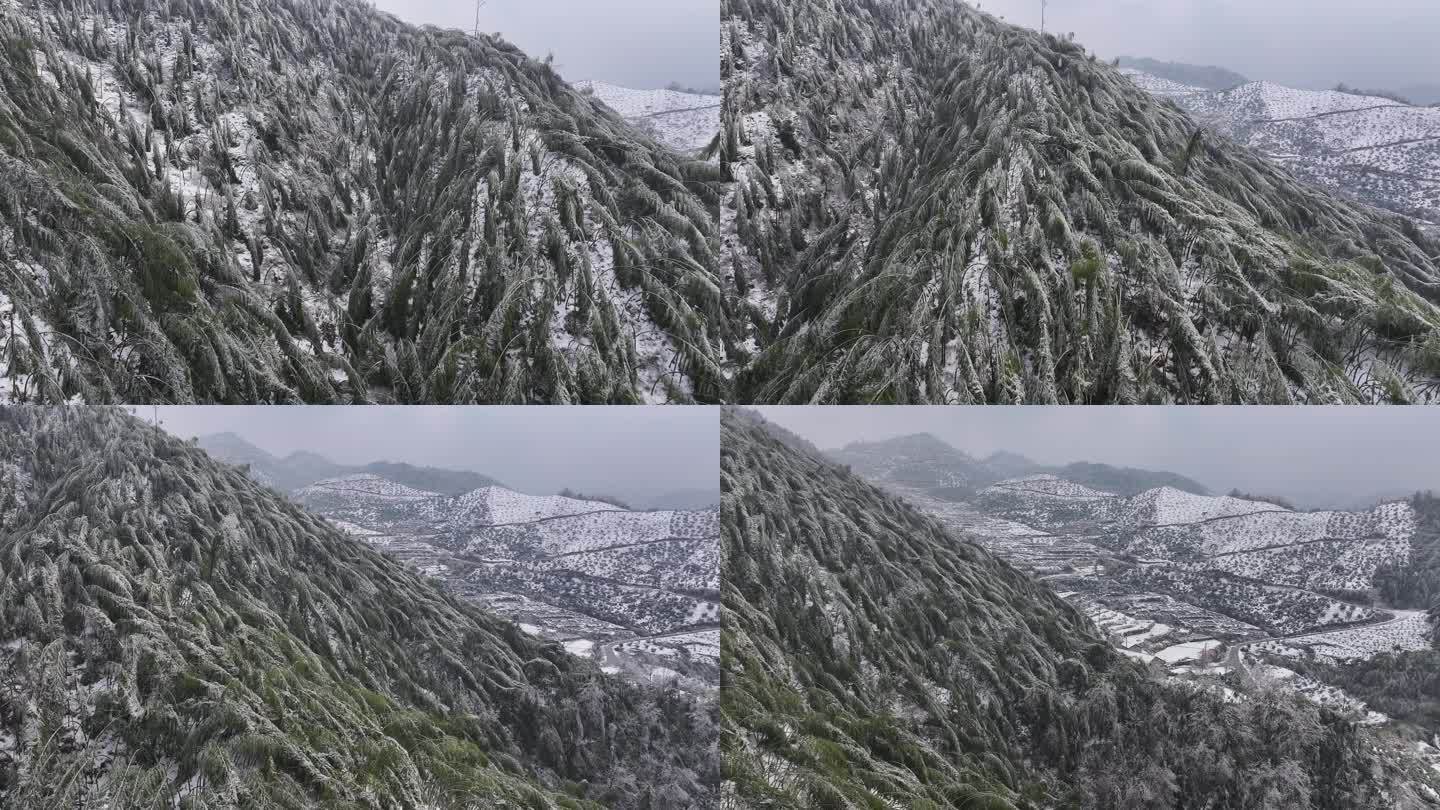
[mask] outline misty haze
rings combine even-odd
[[[1427,409],[1273,408],[1113,408],[1074,410],[1062,408],[953,409],[938,407],[816,409],[803,407],[761,407],[764,416],[825,449],[838,449],[855,442],[877,442],[908,434],[929,433],[978,460],[997,453],[1019,454],[1045,466],[1087,462],[1174,472],[1189,477],[1216,492],[1238,489],[1285,497],[1313,507],[1348,506],[1440,488],[1440,414]]]
[[[1265,80],[1306,89],[1329,89],[1339,83],[1412,95],[1424,103],[1440,103],[1440,4],[1426,0],[1379,0],[1360,4],[1340,0],[1051,0],[1044,4],[1048,32],[1061,34],[1074,33],[1077,40],[1105,59],[1128,56],[1225,68],[1256,80]],[[982,0],[970,3],[1013,23],[1039,29],[1042,0]]]
[[[641,89],[658,89],[673,84],[714,93],[719,83],[717,24],[719,0],[608,0],[594,3],[583,0],[483,0],[479,15],[481,32],[497,33],[538,59],[553,55],[555,68],[569,81],[598,80]],[[376,7],[411,22],[472,31],[476,18],[476,0],[375,0]]]
[[[199,408],[182,406],[157,409],[166,430],[184,439],[231,432],[278,461],[295,453],[314,454],[341,465],[395,462],[481,474],[526,494],[553,495],[565,489],[610,496],[643,504],[675,497],[698,499],[701,506],[718,501],[718,435],[712,410],[700,408],[650,412],[620,408],[572,409],[516,409],[501,407],[268,408],[264,407]],[[154,417],[151,408],[136,410],[146,420]]]

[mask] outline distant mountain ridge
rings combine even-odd
[[[249,464],[253,477],[288,494],[321,480],[362,473],[369,473],[405,485],[443,495],[458,495],[491,485],[506,486],[499,479],[473,471],[420,466],[399,462],[381,461],[358,465],[339,464],[313,452],[297,451],[282,458],[265,451],[232,431],[198,437],[199,446],[217,458],[231,464]],[[687,488],[642,495],[618,494],[631,508],[658,510],[691,510],[708,508],[719,504],[718,488],[712,490]]]
[[[925,433],[867,442],[857,442],[827,453],[835,461],[849,465],[861,476],[878,483],[918,487],[937,497],[962,499],[991,484],[1008,479],[1040,474],[1051,474],[1075,483],[1124,495],[1131,495],[1156,487],[1167,486],[1200,495],[1210,494],[1205,486],[1187,477],[1170,472],[1121,467],[1098,463],[1078,462],[1056,467],[1039,464],[1022,455],[1003,451],[979,461],[931,434]]]
[[[442,494],[456,495],[486,486],[502,484],[492,477],[471,471],[416,466],[406,463],[382,461],[359,465],[345,465],[334,462],[319,454],[307,451],[297,451],[282,458],[261,449],[232,431],[198,437],[199,446],[218,459],[234,464],[248,464],[254,478],[287,493],[323,479],[334,478],[356,473],[371,473],[405,485]]]
[[[1251,81],[1247,77],[1234,71],[1218,66],[1203,66],[1179,62],[1165,61],[1144,57],[1120,56],[1117,64],[1123,68],[1131,68],[1179,83],[1215,90],[1226,90]]]

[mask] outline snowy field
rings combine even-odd
[[[1430,624],[1423,612],[1404,612],[1396,621],[1307,636],[1289,641],[1291,645],[1300,644],[1313,650],[1316,655],[1337,660],[1367,659],[1384,652],[1425,650],[1430,647]]]
[[[660,142],[682,152],[697,152],[707,146],[720,131],[721,97],[668,90],[640,90],[597,81],[586,80],[574,83],[577,89],[591,94],[633,124],[648,132]]]

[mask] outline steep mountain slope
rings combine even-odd
[[[670,90],[639,90],[591,80],[575,83],[576,89],[593,95],[638,128],[651,134],[660,142],[682,153],[704,154],[712,159],[716,156],[715,146],[720,128],[721,97]]]
[[[645,690],[608,677],[552,644],[529,638],[508,622],[439,591],[399,563],[345,536],[239,472],[117,410],[0,408],[0,640],[0,803],[7,807],[176,807],[531,808],[712,806],[717,778],[712,715],[682,694]]]
[[[319,480],[355,474],[373,474],[401,484],[442,494],[457,495],[487,486],[499,485],[498,481],[488,476],[470,471],[417,466],[399,462],[374,462],[361,465],[341,465],[315,453],[299,451],[280,458],[257,447],[234,433],[222,433],[198,437],[198,445],[213,457],[231,464],[248,465],[252,477],[283,492],[292,492]]]
[[[645,681],[680,681],[704,691],[713,690],[718,680],[720,567],[717,508],[691,511],[631,511],[608,503],[560,496],[531,496],[493,485],[452,497],[421,490],[374,474],[360,474],[315,482],[294,492],[295,500],[368,544],[387,551],[443,583],[450,592],[479,602],[519,622],[528,633],[564,642],[568,650]]]
[[[722,423],[722,539],[725,556],[722,721],[723,785],[733,807],[1044,807],[1167,808],[1246,807],[1375,808],[1422,806],[1434,774],[1345,719],[1282,694],[1259,691],[1226,699],[1213,690],[1158,679],[1112,650],[1081,615],[1042,585],[832,463],[774,435],[751,414],[727,410]]]
[[[951,499],[967,499],[978,491],[996,482],[1033,475],[1053,475],[1073,483],[1104,489],[1111,493],[1134,494],[1159,486],[1168,486],[1196,494],[1209,494],[1204,486],[1179,474],[1083,462],[1077,462],[1058,467],[1042,465],[1018,454],[1001,452],[979,461],[930,434],[918,434],[871,442],[855,442],[825,455],[850,467],[863,478],[882,485],[923,491],[932,496]]]
[[[615,402],[715,400],[725,394],[729,333],[714,244],[719,172],[715,166],[659,145],[504,41],[406,25],[359,0],[188,0],[160,4],[138,0],[0,0],[0,187],[0,309],[7,398],[136,402]]]
[[[1246,145],[1274,161],[1283,164],[1305,180],[1366,203],[1440,224],[1440,108],[1415,106],[1394,99],[1347,92],[1301,90],[1264,82],[1245,83],[1215,92],[1143,73],[1126,71],[1133,82],[1143,89],[1173,101],[1202,125]]]
[[[1203,134],[1183,112],[1140,91],[1119,71],[1088,56],[1078,45],[1007,25],[956,0],[723,0],[722,65],[726,102],[722,168],[735,182],[721,211],[726,276],[744,302],[753,356],[739,380],[737,400],[760,402],[1217,402],[1391,402],[1430,399],[1440,390],[1440,250],[1410,222],[1331,197],[1241,147]]]

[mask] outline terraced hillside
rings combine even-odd
[[[974,502],[985,513],[1014,521],[1049,535],[1081,535],[1105,551],[1106,578],[1171,595],[1281,635],[1296,636],[1330,626],[1383,620],[1391,615],[1371,607],[1379,571],[1406,565],[1417,526],[1416,512],[1405,502],[1387,503],[1367,512],[1295,511],[1270,503],[1233,497],[1201,496],[1161,487],[1126,498],[1051,477],[1002,482],[979,493]]]
[[[0,806],[22,810],[65,807],[350,808],[684,808],[717,806],[716,722],[707,704],[675,690],[655,690],[615,678],[475,604],[454,598],[403,565],[342,533],[246,475],[116,409],[0,407],[0,538]]]
[[[727,563],[724,591],[722,742],[727,806],[736,808],[868,806],[1026,808],[1048,807],[1163,808],[1243,807],[1378,808],[1436,806],[1435,773],[1399,743],[1285,691],[1171,678],[1128,660],[1087,619],[1043,583],[1016,569],[752,414],[727,410],[722,421],[722,540]]]
[[[1411,220],[1331,196],[1249,149],[1210,135],[1182,110],[1139,89],[1126,75],[1070,42],[1003,23],[959,0],[723,0],[722,61],[726,109],[721,168],[735,180],[722,209],[725,282],[745,309],[748,362],[738,379],[737,400],[772,403],[1313,403],[1430,401],[1440,388],[1440,247]]]
[[[1440,107],[1415,106],[1393,99],[1346,92],[1301,90],[1265,82],[1250,82],[1216,91],[1163,79],[1136,70],[1123,71],[1142,89],[1173,101],[1203,126],[1243,144],[1290,169],[1302,178],[1344,196],[1440,225]]]
[[[716,165],[661,145],[503,40],[405,24],[360,0],[0,0],[0,241],[0,351],[8,400],[225,403],[366,402],[691,402],[723,399],[736,338],[718,273],[715,226],[721,179]]]
[[[718,674],[720,562],[716,511],[630,511],[609,503],[556,496],[531,496],[493,485],[452,497],[424,491],[372,474],[358,474],[312,483],[293,492],[295,501],[371,546],[387,551],[443,583],[450,592],[479,602],[517,621],[529,633],[561,642],[572,652],[649,682],[679,681],[702,688],[714,688]]]

